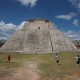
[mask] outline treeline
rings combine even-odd
[[[80,45],[80,40],[75,40],[72,42],[76,45]]]
[[[5,40],[0,40],[0,47],[7,41]]]

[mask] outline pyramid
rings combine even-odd
[[[17,31],[16,32],[1,48],[1,51],[9,51],[16,52],[16,51],[28,53],[34,53],[32,54],[37,53],[46,53],[61,52],[72,52],[77,51],[77,49],[73,43],[62,33],[64,32],[62,32],[56,28],[56,25],[50,21],[46,19],[32,19],[27,22],[25,24],[22,28],[23,29],[20,29]]]

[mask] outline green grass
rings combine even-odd
[[[66,80],[73,80],[72,76],[73,78],[75,75],[77,79],[79,77],[80,79],[80,68],[77,69],[76,66],[76,59],[75,58],[78,53],[61,53],[59,54],[60,58],[60,65],[57,65],[55,61],[55,55],[50,55],[46,56],[45,60],[44,57],[42,61],[39,65],[39,69],[42,71],[41,74],[43,79],[42,80],[48,80],[52,79],[53,80],[53,79],[56,80],[65,80],[66,77]],[[46,79],[45,78],[46,76]]]
[[[60,65],[57,65],[55,61],[55,54],[46,54],[48,55],[41,54],[37,55],[25,54],[20,54],[12,53],[11,56],[11,62],[10,64],[7,60],[7,57],[8,53],[1,53],[0,56],[0,67],[11,68],[16,68],[20,66],[21,66],[21,65],[25,60],[28,61],[37,61],[38,63],[38,68],[40,72],[41,78],[41,80],[78,80],[76,79],[80,78],[80,68],[76,68],[76,60],[75,58],[77,54],[80,54],[80,53],[71,53],[67,52],[69,53],[61,53],[59,54],[60,58]]]

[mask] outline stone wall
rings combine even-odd
[[[37,20],[30,21],[24,25],[22,29],[18,30],[6,43],[2,46],[1,51],[19,51],[29,53],[34,53],[32,54],[37,53],[35,54],[40,53],[50,53],[62,51],[66,52],[70,52],[77,51],[77,49],[72,42],[70,42],[68,38],[59,30],[56,28],[55,24],[54,24],[49,21],[42,20],[38,19],[40,20],[37,19]]]

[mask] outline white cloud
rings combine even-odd
[[[17,26],[11,23],[6,24],[5,22],[1,21],[0,24],[0,39],[6,39],[10,37],[12,35],[13,35],[17,28]]]
[[[80,40],[80,31],[77,32],[69,30],[70,31],[64,32],[66,36],[72,40]]]
[[[70,3],[72,3],[72,5],[76,7],[76,10],[77,8],[80,12],[80,0],[69,0]]]
[[[76,13],[72,12],[70,14],[64,15],[60,15],[56,16],[56,18],[68,20],[70,20],[77,15]]]
[[[20,5],[23,5],[27,7],[29,5],[32,7],[36,5],[36,2],[39,0],[16,0],[22,4]]]
[[[72,24],[75,26],[78,26],[79,24],[79,23],[78,19],[75,19]]]
[[[7,39],[14,34],[17,30],[22,29],[22,27],[26,24],[24,23],[28,23],[29,22],[23,21],[22,24],[21,22],[19,26],[18,24],[18,26],[11,23],[6,24],[5,22],[1,21],[0,24],[0,39]]]
[[[25,24],[26,23],[28,22],[24,21],[21,23],[20,22],[20,26],[19,24],[17,30],[22,29],[22,28]]]

